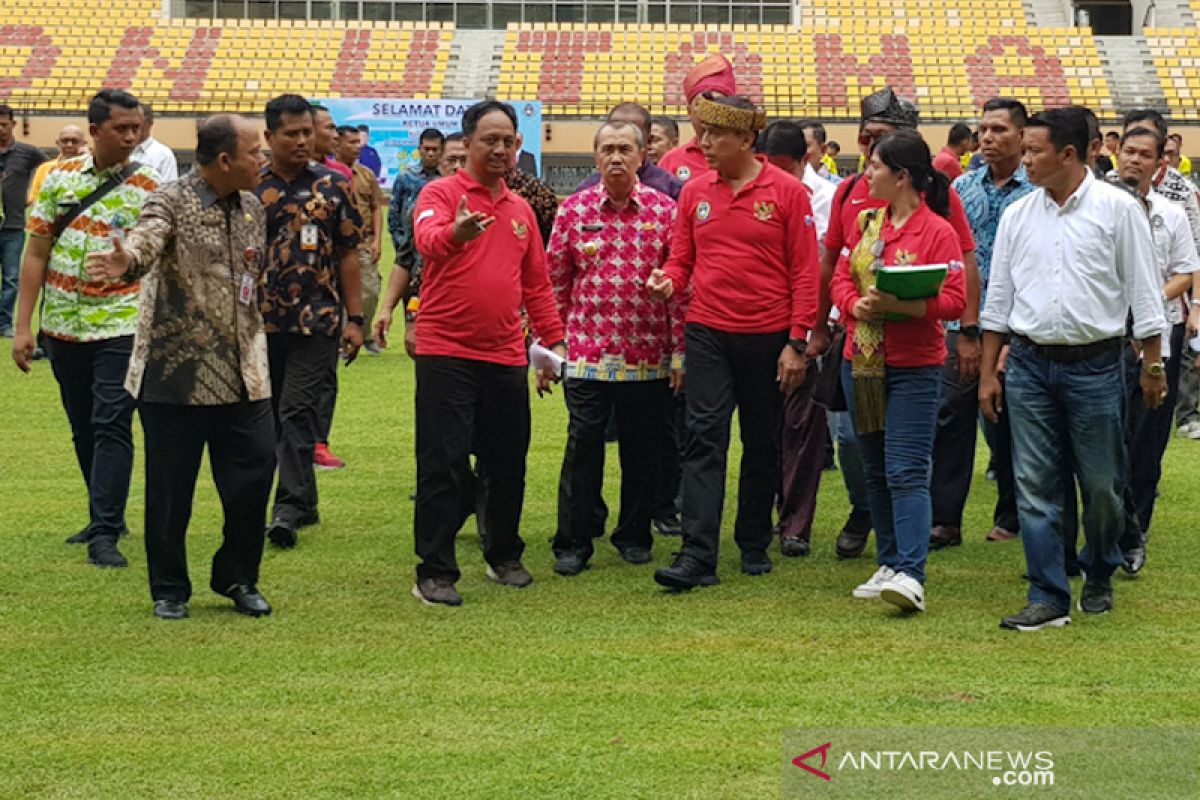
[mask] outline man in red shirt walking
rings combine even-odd
[[[780,477],[780,436],[784,396],[797,388],[806,375],[806,339],[816,319],[819,286],[818,253],[812,209],[804,185],[753,152],[758,132],[765,126],[764,115],[743,97],[700,98],[696,104],[701,146],[713,169],[686,184],[680,197],[669,262],[647,282],[652,296],[665,297],[692,286],[685,329],[687,380],[686,442],[683,471],[683,547],[672,566],[655,571],[656,582],[678,590],[715,584],[731,420],[737,406],[743,446],[735,534],[744,574],[763,575],[772,569],[766,551],[772,539],[772,508]]]
[[[962,157],[970,148],[972,137],[972,131],[968,126],[962,123],[955,123],[948,133],[947,144],[933,159],[932,164],[933,168],[943,173],[951,181],[963,174],[962,163]]]
[[[520,561],[525,547],[519,533],[530,432],[530,416],[521,307],[526,308],[535,334],[565,358],[564,330],[556,309],[536,220],[530,205],[509,190],[503,180],[515,157],[517,117],[510,105],[487,100],[470,107],[463,116],[463,140],[468,150],[467,168],[425,186],[414,209],[414,238],[424,263],[420,313],[416,322],[416,446],[418,487],[414,523],[418,563],[413,594],[427,604],[461,605],[462,599],[455,587],[460,575],[455,556],[455,539],[463,518],[461,511],[464,488],[472,479],[468,456],[477,454],[488,531],[482,545],[489,578],[509,586],[527,587],[533,580]],[[540,395],[557,376],[547,370],[537,376]]]

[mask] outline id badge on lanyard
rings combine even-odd
[[[306,252],[317,252],[319,241],[319,233],[317,225],[311,222],[308,222],[301,226],[301,249]]]

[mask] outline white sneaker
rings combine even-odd
[[[852,593],[853,597],[863,599],[874,599],[880,597],[880,591],[884,583],[891,579],[896,574],[890,567],[884,566],[880,566],[876,572],[865,582],[855,587]]]
[[[1187,427],[1187,437],[1194,440],[1200,439],[1200,422],[1191,422]]]
[[[879,591],[880,599],[906,611],[925,611],[925,599],[922,585],[914,578],[904,573],[894,573],[890,579],[884,582]]]

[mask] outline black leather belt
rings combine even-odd
[[[1119,354],[1124,341],[1124,337],[1116,337],[1081,345],[1040,345],[1025,336],[1013,333],[1012,338],[1018,341],[1038,355],[1049,360],[1062,363],[1071,363],[1086,360],[1097,356],[1109,354]]]

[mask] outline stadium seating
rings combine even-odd
[[[542,98],[547,115],[597,115],[619,100],[637,97],[657,112],[678,115],[685,111],[680,85],[689,66],[708,52],[721,51],[732,59],[742,89],[776,115],[855,118],[858,99],[887,84],[918,101],[926,119],[958,119],[973,115],[984,100],[998,93],[1014,95],[1036,106],[1082,102],[1107,115],[1115,112],[1091,30],[1028,28],[1018,0],[989,0],[986,11],[974,2],[957,15],[952,3],[907,0],[894,6],[880,0],[864,5],[856,0],[827,0],[824,8],[807,7],[812,23],[798,29],[785,26],[737,26],[719,32],[700,26],[619,25],[611,26],[537,25],[509,27],[504,44],[498,95]],[[1003,17],[999,25],[990,15],[1021,14]]]
[[[1165,96],[1170,114],[1175,119],[1194,122],[1200,119],[1200,33],[1195,29],[1165,29],[1148,29],[1144,32],[1153,57],[1157,74]],[[1193,10],[1200,19],[1200,0],[1192,0]]]
[[[36,0],[0,0],[0,100],[31,110],[77,111],[85,107],[88,97],[102,86],[128,88],[162,112],[261,111],[266,99],[288,90],[311,96],[345,96],[438,97],[442,94],[454,27],[442,24],[227,20],[162,20],[160,0]],[[86,29],[71,21],[81,15],[88,18]]]

